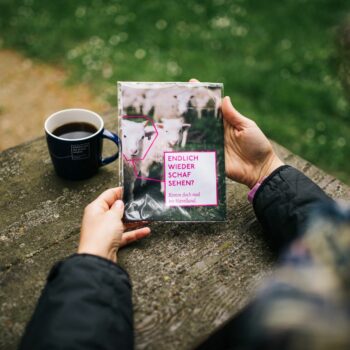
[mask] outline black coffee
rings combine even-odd
[[[88,123],[82,122],[75,122],[71,123],[68,123],[61,126],[57,128],[52,132],[55,136],[67,139],[76,139],[85,138],[90,136],[97,132],[97,128],[93,125]]]

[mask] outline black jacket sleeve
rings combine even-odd
[[[26,329],[19,348],[26,349],[133,349],[133,323],[131,293],[131,287],[127,273],[118,266],[112,262],[96,256],[85,254],[76,254],[54,266],[48,277],[47,283],[39,300],[33,315]]]
[[[265,232],[267,239],[272,247],[279,251],[287,246],[298,234],[302,234],[307,221],[317,205],[323,202],[332,201],[332,199],[325,194],[324,191],[305,175],[291,166],[286,165],[278,168],[267,178],[258,189],[254,197],[253,204],[255,213]]]
[[[287,328],[280,328],[278,333],[275,329],[271,329],[271,324],[277,322],[278,317],[286,318],[290,307],[302,308],[309,304],[312,305],[306,308],[311,314],[316,308],[315,304],[324,306],[317,297],[317,293],[313,292],[311,296],[306,293],[311,287],[307,287],[305,292],[294,288],[288,283],[289,279],[299,282],[301,286],[306,281],[305,274],[301,283],[297,280],[297,273],[291,266],[286,272],[280,271],[278,276],[282,276],[283,283],[273,282],[271,278],[267,283],[269,289],[261,290],[257,297],[253,300],[233,319],[201,345],[197,350],[228,349],[281,349],[290,348],[289,344],[300,344],[301,338],[296,338],[296,333],[289,333]],[[266,236],[271,245],[279,251],[300,234],[304,233],[305,225],[320,204],[334,202],[313,181],[291,166],[282,166],[266,178],[255,194],[253,204],[256,215],[263,227]],[[302,269],[301,261],[295,262],[297,269]],[[306,271],[310,271],[310,262],[308,258]],[[276,315],[272,312],[276,310],[283,310]],[[294,303],[298,299],[302,300],[302,304]],[[303,336],[307,331],[305,327],[301,332]],[[306,323],[314,318],[308,317]],[[309,313],[305,310],[304,315]]]

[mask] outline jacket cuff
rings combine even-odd
[[[260,185],[256,190],[252,199],[253,208],[254,207],[255,207],[256,200],[257,198],[264,188],[272,178],[283,170],[287,168],[291,168],[291,166],[289,165],[282,165],[276,169],[268,176],[262,181]]]
[[[52,276],[50,275],[55,274],[55,272],[60,266],[66,262],[71,262],[69,261],[76,260],[85,261],[99,265],[103,268],[114,270],[117,274],[122,275],[126,277],[130,285],[130,277],[126,270],[124,269],[118,264],[110,260],[96,255],[84,253],[75,253],[60,261],[55,264],[50,273],[48,277],[48,281]]]
[[[255,213],[265,232],[266,237],[272,247],[279,251],[284,248],[294,239],[304,232],[306,224],[312,215],[313,211],[322,203],[332,201],[319,186],[304,174],[298,170],[289,165],[285,165],[278,168],[268,176],[258,189],[253,201],[253,205]]]

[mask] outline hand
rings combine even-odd
[[[124,211],[124,204],[120,199],[122,196],[122,187],[107,190],[85,208],[82,223],[78,253],[84,253],[96,255],[116,262],[118,249],[132,242],[147,236],[150,234],[150,228],[145,227],[126,232],[124,231],[128,228],[135,228],[138,224],[137,223],[123,224],[122,219]]]
[[[224,120],[225,158],[226,175],[231,179],[246,185],[251,188],[259,181],[266,177],[283,164],[274,151],[271,144],[256,123],[240,114],[233,106],[229,97],[224,97],[222,104],[222,109]],[[200,82],[196,79],[193,78],[188,81],[194,83]]]
[[[283,164],[274,151],[271,144],[256,123],[240,114],[233,106],[229,97],[224,97],[222,104],[222,110],[224,119],[225,159],[227,176],[233,180],[244,184],[251,188],[260,180],[267,176]]]

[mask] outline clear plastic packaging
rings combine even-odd
[[[223,123],[221,112],[221,102],[223,87],[221,83],[137,82],[118,82],[118,131],[122,144],[122,155],[120,159],[120,185],[124,187],[125,217],[127,221],[175,221],[198,222],[226,221],[226,202]]]

